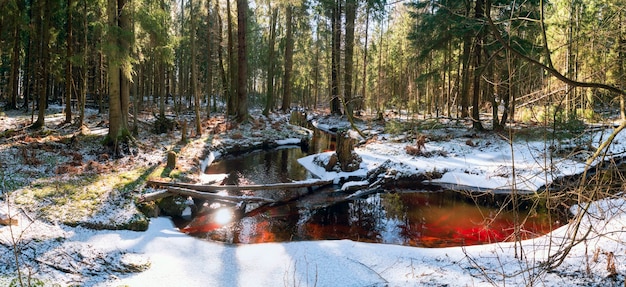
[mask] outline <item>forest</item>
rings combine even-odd
[[[623,196],[626,160],[626,0],[368,0],[238,1],[223,0],[0,0],[0,285],[21,286],[232,286],[472,286],[535,285],[623,286],[626,279],[626,201]]]
[[[44,106],[53,103],[65,105],[66,122],[83,122],[85,106],[110,112],[110,139],[124,138],[130,131],[127,114],[152,108],[164,119],[168,98],[174,100],[174,113],[194,111],[197,130],[201,119],[218,110],[244,122],[251,108],[262,109],[265,115],[276,110],[287,111],[294,107],[327,108],[334,114],[381,114],[391,109],[425,117],[472,118],[475,129],[483,129],[481,119],[488,118],[492,129],[501,129],[508,121],[573,123],[577,121],[602,119],[606,111],[618,111],[624,116],[624,19],[621,3],[614,1],[401,1],[389,3],[382,1],[268,1],[262,2],[232,1],[23,1],[3,0],[0,22],[0,95],[6,109],[38,110],[35,127],[43,125]],[[69,108],[73,103],[80,107],[75,115]]]

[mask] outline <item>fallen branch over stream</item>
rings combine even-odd
[[[271,199],[261,197],[253,196],[238,196],[224,195],[213,193],[206,193],[184,188],[172,187],[167,188],[167,192],[183,196],[189,196],[195,198],[208,199],[217,200],[221,200],[235,202],[242,202],[240,201],[253,202],[272,203],[276,201]]]
[[[159,190],[154,192],[142,194],[139,197],[139,202],[146,202],[153,201],[168,197],[172,195],[174,195],[173,194],[164,189],[165,190]]]
[[[205,192],[232,191],[241,191],[246,190],[250,191],[257,190],[277,190],[298,188],[320,186],[329,185],[333,183],[333,180],[302,181],[283,183],[262,184],[250,185],[202,185],[183,183],[177,183],[149,180],[147,184],[168,187],[174,187],[188,189]]]
[[[280,190],[329,185],[333,183],[333,180],[311,180],[295,182],[252,185],[203,185],[183,183],[164,182],[160,181],[150,180],[147,184],[165,188],[154,192],[139,195],[139,202],[146,202],[153,201],[175,195],[187,196],[195,198],[238,203],[238,202],[275,203],[275,200],[267,198],[252,196],[237,196],[216,194],[219,191],[236,191],[271,190]]]

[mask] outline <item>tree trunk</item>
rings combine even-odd
[[[367,77],[368,55],[368,42],[369,22],[369,18],[370,9],[369,4],[365,4],[367,5],[366,11],[365,36],[364,41],[363,64],[362,87],[361,96],[360,94],[361,100],[357,100],[357,109],[361,111],[363,103],[367,98],[366,95]]]
[[[339,91],[340,79],[339,80],[341,52],[340,54],[341,42],[341,5],[339,0],[336,0],[332,9],[331,18],[332,33],[331,66],[331,109],[331,113],[337,115],[342,115]]]
[[[235,115],[237,106],[236,99],[235,95],[237,90],[237,80],[235,66],[235,53],[234,49],[233,28],[233,23],[231,9],[230,0],[226,0],[227,26],[228,66],[230,87],[229,92],[227,96],[227,115]]]
[[[623,90],[626,86],[626,79],[624,76],[624,64],[626,64],[626,41],[624,38],[622,23],[623,17],[621,9],[618,13],[618,35],[619,33],[617,47],[618,51],[617,55],[618,63],[618,75],[620,75],[618,82],[619,88]],[[624,95],[619,95],[620,117],[622,120],[626,120],[626,100]]]
[[[13,30],[13,46],[11,56],[11,69],[9,81],[9,90],[8,92],[10,96],[8,106],[7,108],[12,109],[16,109],[19,90],[19,71],[20,39],[19,35],[20,27],[21,26],[17,18],[14,24],[15,26]]]
[[[315,53],[313,67],[314,71],[314,75],[313,84],[315,89],[314,96],[313,107],[312,105],[313,110],[317,109],[318,104],[319,100],[320,83],[320,49],[319,44],[320,40],[320,36],[319,27],[316,31],[315,52]],[[319,20],[315,22],[319,25]]]
[[[207,106],[206,111],[207,115],[207,119],[210,118],[211,109],[212,105],[210,104],[213,93],[213,70],[214,66],[213,59],[213,47],[214,43],[213,36],[213,29],[211,15],[211,1],[207,0],[206,4],[207,14],[206,23],[207,21],[207,88],[206,86],[207,93],[206,104]]]
[[[266,98],[265,107],[262,113],[267,117],[274,107],[274,76],[275,64],[274,60],[275,56],[276,29],[278,14],[279,9],[272,9],[269,5],[269,9],[273,11],[270,21],[270,32],[268,42],[268,52],[267,81]]]
[[[482,28],[478,33],[476,40],[476,43],[474,51],[474,68],[473,79],[472,114],[473,128],[477,130],[483,130],[482,124],[480,120],[480,108],[481,88],[480,88],[482,72],[483,72],[482,61],[483,41],[484,33]],[[475,13],[475,17],[477,21],[482,21],[484,16],[485,7],[484,0],[476,0]]]
[[[196,134],[197,136],[201,136],[202,132],[200,110],[200,94],[198,90],[198,85],[197,81],[198,73],[197,69],[196,42],[196,15],[197,13],[194,8],[194,4],[193,0],[189,0],[190,10],[191,29],[190,34],[191,70],[191,90],[194,101],[195,122]]]
[[[224,59],[222,45],[223,40],[222,33],[223,33],[222,28],[222,21],[221,17],[219,13],[219,9],[218,0],[216,0],[215,5],[215,9],[217,18],[218,36],[218,43],[217,48],[219,64],[220,73],[221,75],[223,99],[227,102],[229,97],[230,92],[229,83],[227,79],[228,78],[226,72],[224,65]]]
[[[50,34],[49,30],[50,20],[51,17],[47,17],[45,11],[53,12],[51,1],[47,0],[48,1],[42,1],[39,8],[40,10],[38,14],[42,16],[39,36],[41,45],[39,60],[39,69],[38,97],[39,95],[38,104],[38,114],[37,121],[32,126],[33,129],[43,128],[45,121],[45,113],[47,102],[49,71],[49,48]]]
[[[345,62],[344,67],[345,71],[344,88],[344,100],[345,112],[348,117],[353,117],[354,103],[352,97],[353,64],[354,44],[354,36],[357,2],[356,0],[346,0],[346,22],[345,51],[344,60]]]
[[[285,49],[285,62],[284,71],[283,86],[282,111],[288,111],[291,105],[292,89],[292,84],[291,77],[292,79],[293,56],[293,49],[294,45],[293,40],[293,15],[293,5],[287,5],[286,10],[286,29],[285,42],[286,40]]]
[[[247,44],[246,40],[247,24],[247,16],[248,4],[247,0],[237,0],[238,22],[238,66],[237,89],[237,121],[242,122],[247,120],[249,116],[248,111],[247,88]]]
[[[130,69],[130,67],[124,67],[125,64],[130,66],[130,63],[124,63],[130,45],[129,41],[119,34],[109,32],[108,37],[109,43],[116,43],[120,48],[119,54],[109,56],[108,70],[109,84],[109,131],[104,143],[115,148],[115,153],[119,153],[119,143],[128,141],[130,137],[128,126],[129,96],[129,80],[126,74],[130,72],[123,69]],[[128,31],[129,26],[129,11],[123,8],[130,9],[126,4],[126,0],[108,0],[107,13],[109,16],[109,24],[111,29],[119,29],[123,31]]]
[[[67,123],[71,123],[72,117],[71,103],[72,91],[72,64],[71,60],[73,56],[73,50],[72,52],[73,42],[73,30],[72,25],[73,19],[72,10],[73,0],[67,0],[67,24],[66,59],[65,84],[65,98],[66,102],[65,109],[66,116],[65,121]]]
[[[32,5],[27,7],[27,13],[29,20],[29,28],[26,30],[28,31],[25,42],[27,43],[25,52],[24,75],[22,85],[24,88],[23,94],[24,98],[23,107],[27,110],[31,96],[34,92],[33,83],[35,82],[34,77],[35,71],[35,60],[33,56],[35,52],[35,41],[32,40],[35,35],[36,30],[32,27],[36,27],[35,19],[33,16],[34,5]],[[18,3],[22,3],[19,0]]]
[[[465,118],[469,116],[469,102],[470,80],[470,72],[471,44],[472,40],[470,34],[466,33],[463,37],[463,50],[461,56],[462,68],[461,72],[462,74],[461,78],[462,78],[460,93],[461,115],[462,118]],[[470,12],[471,8],[469,2],[470,1],[466,1],[466,16],[470,18]]]
[[[88,28],[88,21],[87,0],[83,0],[83,27],[82,50],[82,55],[81,76],[80,93],[78,94],[79,102],[79,117],[78,126],[80,127],[84,124],[85,114],[86,97],[88,89],[88,40],[87,35],[89,31]]]

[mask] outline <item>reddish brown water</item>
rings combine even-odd
[[[277,199],[294,198],[298,199],[270,207],[265,207],[249,212],[257,206],[248,206],[245,211],[229,207],[234,219],[226,224],[218,223],[215,213],[218,209],[207,207],[192,221],[178,223],[182,230],[198,237],[230,243],[248,243],[348,239],[357,241],[427,247],[442,247],[472,245],[514,240],[515,225],[519,227],[518,235],[522,240],[546,234],[566,221],[566,215],[550,213],[540,205],[533,207],[532,201],[522,201],[516,211],[512,210],[509,197],[505,195],[469,195],[453,191],[426,192],[422,191],[384,192],[356,200],[344,201],[346,193],[335,192],[336,186],[310,192],[304,189],[295,191],[260,191],[255,195]],[[229,183],[267,183],[303,179],[309,174],[292,159],[307,155],[299,149],[283,149],[275,151],[256,153],[217,162],[208,169],[207,173],[223,173],[231,170]]]
[[[197,236],[230,243],[250,243],[337,239],[349,239],[357,241],[428,247],[443,247],[481,244],[513,240],[515,222],[520,228],[519,234],[521,239],[532,238],[544,234],[561,225],[563,218],[554,214],[550,215],[546,212],[529,212],[529,205],[522,205],[517,212],[492,207],[506,200],[504,196],[500,199],[489,196],[488,204],[466,200],[467,196],[453,191],[437,192],[413,192],[376,194],[364,199],[342,202],[326,206],[323,201],[334,200],[332,195],[320,202],[325,191],[320,191],[321,194],[306,196],[297,201],[282,205],[265,209],[254,215],[237,219],[233,222],[223,225],[216,224],[209,212],[191,222],[187,230],[192,232]]]

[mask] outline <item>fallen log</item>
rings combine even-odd
[[[153,201],[167,197],[171,196],[173,194],[164,189],[165,190],[159,190],[154,192],[142,194],[139,197],[139,202],[146,202]]]
[[[170,187],[175,187],[194,190],[198,191],[209,192],[217,192],[217,190],[209,189],[205,187],[211,185],[202,185],[186,183],[170,182],[166,182],[153,180],[149,180],[146,184],[151,185],[169,188]]]
[[[148,184],[167,187],[174,187],[188,189],[198,191],[207,192],[230,191],[257,190],[277,190],[299,188],[319,186],[329,185],[333,183],[333,180],[301,181],[285,183],[262,184],[252,185],[202,185],[182,183],[163,182],[151,180]]]
[[[195,198],[207,199],[228,201],[233,202],[242,202],[240,201],[249,202],[253,202],[272,203],[276,201],[268,198],[259,197],[255,196],[239,196],[223,195],[212,193],[205,193],[189,189],[184,188],[172,187],[168,187],[167,191],[171,193],[183,196],[189,196]]]

